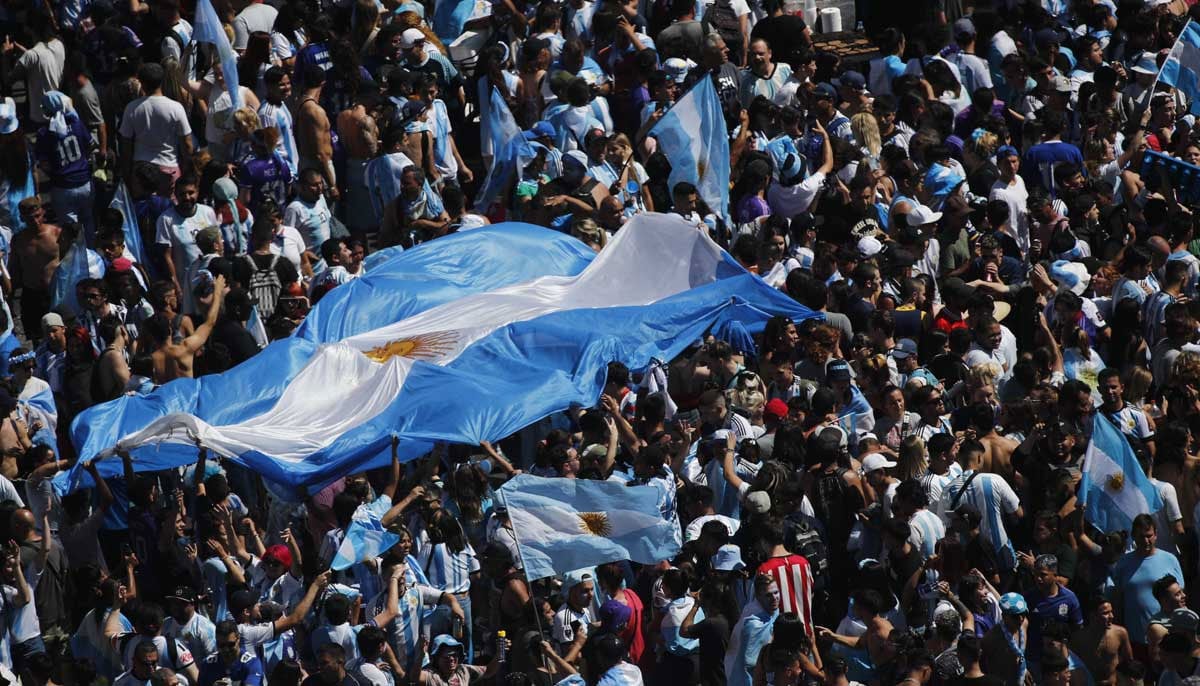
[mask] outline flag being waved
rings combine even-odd
[[[143,399],[120,399],[82,413],[71,426],[83,461],[127,448],[144,469],[172,467],[168,445],[183,446],[194,456],[196,443],[248,467],[272,481],[289,486],[319,486],[352,472],[386,464],[391,437],[399,437],[401,460],[426,454],[435,442],[474,444],[503,437],[573,404],[592,405],[600,395],[608,363],[617,359],[638,370],[654,359],[671,359],[709,330],[732,318],[754,331],[775,313],[797,320],[818,316],[750,274],[704,234],[678,216],[649,214],[632,219],[587,268],[573,276],[543,276],[446,301],[369,330],[350,328],[341,339],[323,339],[319,346],[285,338],[222,376],[174,381]],[[332,312],[323,312],[324,300],[309,317],[319,321],[344,310],[349,320],[362,308],[375,312],[373,300],[390,296],[367,284],[351,284],[334,290],[353,287]],[[428,244],[439,255],[507,239],[514,228],[501,225],[476,230]],[[537,247],[502,267],[529,273]],[[471,284],[472,275],[456,268],[456,279]]]
[[[1200,25],[1189,19],[1163,64],[1156,82],[1166,84],[1179,90],[1187,96],[1193,113],[1200,113]]]
[[[630,486],[617,482],[580,479],[544,478],[523,474],[509,481],[499,491],[508,509],[527,576],[532,580],[608,562],[624,560],[650,564],[675,557],[680,552],[680,536],[678,522],[663,518],[658,505],[659,492],[652,487]]]
[[[192,35],[192,41],[213,44],[221,66],[221,71],[232,102],[232,112],[241,107],[237,66],[237,57],[221,22],[210,0],[200,0],[196,3],[195,16],[195,23]],[[196,49],[196,46],[189,46],[189,49]],[[203,73],[196,76],[203,77]]]
[[[1079,502],[1083,507],[1088,521],[1105,533],[1130,530],[1133,519],[1141,513],[1153,514],[1163,507],[1163,502],[1157,490],[1142,470],[1128,441],[1118,428],[1098,411],[1094,416],[1092,437],[1084,457],[1082,479],[1079,488]]]
[[[331,564],[331,568],[336,571],[344,570],[357,563],[378,557],[400,541],[400,536],[384,528],[377,513],[365,508],[360,507],[344,537]]]
[[[669,184],[672,189],[679,182],[690,182],[696,186],[700,196],[713,212],[723,217],[728,216],[730,172],[728,161],[730,157],[728,131],[719,97],[710,78],[703,78],[664,114],[646,136],[656,138],[660,149],[671,162]]]

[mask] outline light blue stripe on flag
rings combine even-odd
[[[508,482],[499,491],[509,511],[528,578],[534,579],[614,561],[627,560],[647,564],[673,559],[680,551],[680,533],[677,523],[662,517],[658,504],[658,491],[652,487],[628,486],[619,482],[537,477],[523,474]]]
[[[1084,457],[1083,474],[1079,489],[1079,501],[1089,522],[1105,533],[1130,529],[1133,519],[1141,513],[1154,514],[1163,506],[1162,499],[1139,465],[1131,447],[1121,431],[1099,413],[1094,416],[1092,438]]]
[[[703,78],[670,108],[647,135],[657,138],[659,148],[671,162],[669,184],[672,188],[681,181],[695,184],[700,196],[712,211],[723,217],[728,216],[729,178],[729,146],[728,133],[720,101],[711,78]]]
[[[1192,111],[1200,114],[1200,24],[1189,20],[1164,63],[1159,76],[1159,82],[1172,86],[1187,95],[1192,104]]]
[[[385,529],[378,518],[372,514],[360,511],[352,522],[331,564],[331,568],[336,571],[344,570],[357,563],[380,556],[400,540],[399,536]]]
[[[137,262],[147,268],[149,267],[138,225],[136,211],[124,181],[119,184],[109,207],[120,211],[124,219],[122,228],[127,249]]]
[[[195,23],[192,36],[193,41],[210,43],[215,47],[227,89],[230,95],[233,111],[241,107],[237,66],[237,56],[232,48],[227,35],[210,0],[197,0],[195,12]],[[202,73],[197,75],[198,78],[203,77]]]

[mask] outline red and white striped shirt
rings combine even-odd
[[[779,589],[781,602],[780,613],[793,613],[803,620],[807,633],[813,634],[812,612],[813,580],[807,558],[797,554],[790,554],[785,556],[771,558],[758,567],[758,574],[769,574],[775,581]]]

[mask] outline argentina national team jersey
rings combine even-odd
[[[475,552],[469,542],[464,549],[456,553],[451,551],[445,543],[439,543],[432,547],[426,570],[430,585],[447,593],[462,594],[470,590],[470,574],[479,571],[480,566]]]
[[[256,207],[260,206],[265,198],[273,198],[278,207],[285,207],[287,199],[287,190],[293,179],[291,170],[286,161],[276,152],[272,151],[265,157],[254,155],[243,158],[240,163],[237,179],[238,185],[251,191],[251,206]]]
[[[285,104],[275,105],[264,99],[258,111],[260,123],[263,127],[276,127],[279,131],[280,137],[276,145],[276,149],[287,163],[294,177],[299,171],[297,167],[299,158],[294,135],[294,125],[292,116]]]
[[[212,655],[205,659],[200,668],[199,686],[212,686],[220,679],[227,678],[232,682],[232,686],[261,686],[263,682],[263,669],[261,661],[251,652],[244,652],[234,664],[226,665],[218,654]]]
[[[398,659],[402,665],[413,664],[419,640],[421,636],[422,622],[426,620],[425,608],[436,605],[440,600],[442,592],[424,583],[404,587],[398,601],[398,613],[391,623],[383,628]],[[378,595],[369,605],[372,616],[378,615],[386,607],[386,592]]]

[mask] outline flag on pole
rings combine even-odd
[[[628,486],[619,482],[578,479],[545,478],[522,474],[506,483],[500,490],[512,522],[527,576],[531,580],[614,561],[625,560],[648,564],[675,557],[680,551],[680,534],[677,522],[664,518],[659,508],[659,490],[649,486]]]
[[[1156,82],[1170,85],[1187,95],[1192,104],[1191,108],[1193,113],[1200,113],[1200,24],[1189,20],[1164,62]]]
[[[701,197],[713,212],[721,216],[728,216],[730,157],[728,133],[720,100],[710,78],[703,78],[669,109],[647,135],[657,139],[659,148],[671,162],[669,185],[673,188],[677,183],[685,181],[695,184]]]
[[[192,35],[193,42],[203,42],[213,44],[220,62],[225,83],[231,97],[232,107],[234,111],[241,107],[237,66],[237,57],[221,22],[210,0],[197,0],[195,14],[195,23]]]
[[[138,263],[149,268],[149,263],[146,256],[140,232],[135,208],[125,182],[121,181],[118,186],[109,207],[120,211],[124,217],[123,228],[126,248]]]
[[[1105,533],[1130,529],[1133,519],[1141,513],[1154,514],[1163,506],[1161,496],[1142,470],[1127,439],[1115,425],[1098,412],[1094,415],[1092,437],[1084,457],[1082,479],[1079,488],[1079,502],[1083,507],[1088,521]]]

